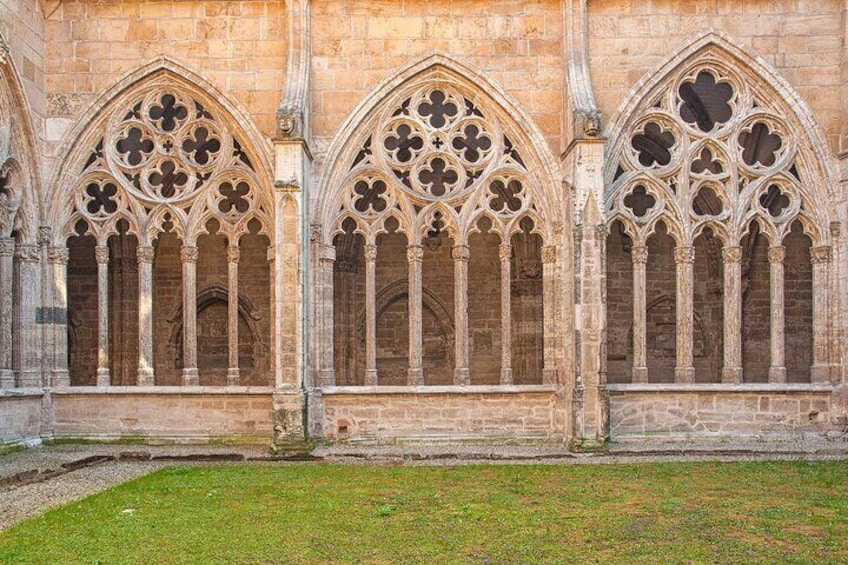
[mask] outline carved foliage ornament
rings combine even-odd
[[[244,231],[248,219],[257,215],[261,221],[267,216],[259,196],[253,163],[240,142],[220,116],[200,100],[177,89],[157,87],[146,91],[114,111],[105,124],[105,134],[92,149],[83,167],[75,204],[77,213],[97,232],[112,224],[119,216],[127,219],[135,231],[144,226],[147,215],[169,210],[171,218],[185,218],[188,225],[178,226],[187,232],[200,233],[209,217],[217,219],[225,232]]]
[[[723,224],[723,230],[737,241],[754,216],[773,225],[777,234],[784,230],[801,212],[802,179],[795,165],[797,147],[776,103],[760,97],[736,71],[716,62],[695,63],[666,80],[654,95],[643,103],[625,141],[619,142],[617,168],[607,202],[610,217],[624,221],[640,242],[646,240],[660,216],[688,241],[695,237],[703,224]]]

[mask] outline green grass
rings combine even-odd
[[[274,563],[484,564],[591,563],[848,563],[848,476],[846,462],[733,463],[554,466],[377,467],[319,465],[170,468],[53,511],[0,534],[0,562],[65,564]]]

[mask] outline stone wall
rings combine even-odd
[[[610,436],[613,441],[640,438],[665,438],[674,439],[720,437],[730,440],[744,436],[784,436],[788,438],[806,433],[821,433],[839,430],[839,419],[845,417],[833,406],[829,387],[817,389],[808,385],[787,386],[780,389],[766,386],[744,385],[734,388],[718,385],[705,385],[700,388],[669,385],[663,388],[612,386],[610,394]]]
[[[45,57],[46,53],[45,36],[45,22],[37,2],[32,0],[0,0],[0,32],[9,44],[12,62],[26,93],[28,103],[32,112],[32,118],[36,136],[40,136],[43,130],[45,111],[44,91],[45,87]]]
[[[42,391],[28,392],[21,391],[7,392],[0,391],[0,445],[7,443],[17,443],[21,441],[39,438],[41,433],[42,415]]]
[[[273,436],[273,413],[270,389],[263,391],[246,389],[242,393],[221,387],[199,387],[189,391],[180,388],[164,387],[151,388],[113,387],[105,394],[97,389],[72,389],[54,393],[53,400],[55,438],[83,438],[105,440],[147,440],[204,441],[223,439],[245,441],[270,442]]]
[[[378,389],[325,389],[323,393],[324,415],[324,432],[331,440],[388,443],[402,441],[460,441],[467,439],[502,441],[561,441],[565,432],[565,402],[552,387],[533,386],[516,388],[492,387],[468,387],[461,390],[436,387],[429,391],[421,388],[389,387]]]

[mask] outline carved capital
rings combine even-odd
[[[4,237],[0,237],[0,257],[13,257],[15,250],[15,240],[12,238]]]
[[[830,222],[830,231],[831,235],[834,239],[838,239],[841,234],[841,222],[837,221]]]
[[[832,248],[829,246],[819,246],[810,248],[810,255],[812,264],[825,264],[831,262],[832,252]]]
[[[470,257],[470,253],[468,245],[458,245],[452,247],[451,252],[452,258],[456,261],[468,261]]]
[[[372,262],[376,261],[377,255],[377,249],[376,245],[368,244],[364,246],[364,255],[366,262]]]
[[[319,261],[333,263],[336,259],[336,250],[334,246],[326,245],[322,246],[319,252]],[[332,265],[329,266],[332,267]]]
[[[768,260],[770,264],[780,264],[784,263],[786,251],[784,246],[773,246],[768,248]]]
[[[648,246],[633,246],[631,249],[631,259],[633,264],[646,264],[648,259]]]
[[[38,245],[18,245],[15,255],[20,262],[26,263],[37,264],[40,258]]]
[[[510,261],[512,254],[512,246],[508,244],[506,245],[499,245],[499,257],[501,262],[505,262]]]
[[[195,246],[181,246],[181,261],[184,263],[196,263],[198,259],[198,248]]]
[[[322,228],[320,224],[310,224],[310,243],[319,243],[321,239]]]
[[[338,271],[346,273],[351,273],[356,272],[356,266],[353,262],[346,260],[341,260],[336,262],[336,266]]]
[[[48,250],[48,259],[49,263],[56,265],[67,265],[69,261],[69,249],[65,247],[50,247]]]
[[[732,263],[738,263],[741,261],[742,253],[742,248],[739,246],[724,246],[722,249],[722,259],[725,264]]]
[[[408,262],[423,262],[424,251],[422,246],[418,245],[411,245],[407,247],[407,258]]]
[[[688,246],[681,246],[674,249],[674,259],[676,264],[690,264],[694,263],[695,257],[695,251],[694,247]]]
[[[109,259],[109,246],[103,246],[99,245],[95,247],[95,258],[98,265],[108,265]]]
[[[555,262],[557,254],[556,251],[556,247],[551,245],[543,246],[541,250],[541,258],[543,264],[550,264]]]
[[[51,240],[52,229],[47,226],[41,226],[38,228],[37,241],[40,246],[48,246]]]
[[[605,224],[598,224],[595,229],[598,239],[605,239],[610,235],[609,227]]]
[[[238,263],[240,259],[240,247],[236,245],[231,245],[227,247],[227,256],[228,262],[234,263]]]
[[[153,246],[139,246],[136,251],[137,261],[139,263],[152,263],[154,259],[155,254]]]
[[[294,177],[291,177],[286,179],[279,179],[275,181],[274,186],[277,191],[283,193],[292,193],[299,192],[301,187],[298,179]]]

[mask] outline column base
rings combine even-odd
[[[722,370],[722,384],[741,384],[743,381],[743,371],[742,367],[724,367]]]
[[[144,387],[154,386],[155,384],[154,370],[151,368],[139,368],[137,375],[137,386]]]
[[[769,368],[769,383],[778,384],[786,383],[786,368],[782,366],[778,367],[774,366]]]
[[[66,388],[71,386],[69,371],[64,369],[59,370],[54,370],[52,374],[51,383],[52,388]]]
[[[96,377],[96,387],[107,387],[111,385],[110,369],[101,368],[97,370]]]
[[[511,368],[501,368],[500,375],[500,385],[513,385],[514,381],[513,372]]]
[[[688,366],[690,367],[675,367],[675,383],[692,384],[695,380],[695,371],[694,367]]]
[[[305,396],[302,390],[296,389],[287,390],[279,389],[274,392],[272,400],[274,415],[274,444],[279,449],[285,449],[297,447],[302,447],[305,439],[304,418]]]
[[[23,370],[18,373],[16,381],[17,381],[17,387],[22,388],[42,388],[42,380],[40,371],[28,370]]]
[[[825,364],[817,365],[814,364],[811,368],[811,383],[816,384],[827,384],[831,383],[831,367]]]
[[[422,368],[409,368],[407,374],[407,386],[424,386],[424,376]]]
[[[199,374],[197,368],[183,368],[181,376],[181,386],[199,386]]]
[[[240,370],[237,368],[229,368],[227,372],[227,386],[238,386],[240,382]]]
[[[454,385],[463,386],[470,385],[470,372],[468,368],[456,368],[454,375]]]
[[[644,384],[649,382],[648,375],[648,370],[647,366],[633,366],[631,373],[631,382],[634,384],[640,383]]]
[[[378,377],[376,369],[369,369],[365,371],[364,386],[377,386],[378,382]]]
[[[9,389],[14,388],[15,384],[14,372],[10,369],[0,369],[0,389]]]

